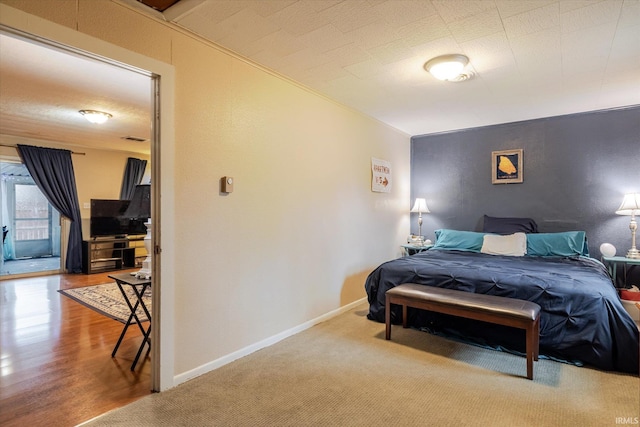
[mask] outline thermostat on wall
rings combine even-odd
[[[221,178],[221,192],[225,193],[229,193],[233,192],[233,190],[234,178],[229,176],[225,176]]]

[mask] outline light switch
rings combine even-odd
[[[86,209],[90,209],[90,203],[86,202],[83,203],[83,208]]]
[[[229,193],[233,192],[234,180],[234,178],[229,176],[225,176],[221,178],[221,189],[220,191],[224,193]]]

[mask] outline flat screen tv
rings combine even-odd
[[[98,237],[111,236],[141,235],[146,234],[146,227],[144,224],[148,218],[130,218],[123,216],[130,202],[129,200],[91,199],[90,234],[92,238]]]

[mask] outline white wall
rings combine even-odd
[[[161,169],[163,197],[172,198],[175,217],[162,212],[163,224],[175,229],[175,243],[161,255],[173,257],[174,275],[163,274],[162,281],[175,281],[175,298],[162,304],[173,304],[166,312],[174,316],[172,325],[162,330],[172,334],[176,383],[214,366],[216,362],[365,296],[364,278],[377,264],[399,255],[399,245],[409,232],[409,137],[207,44],[116,2],[84,0],[57,3],[54,9],[47,2],[1,1],[6,4],[175,66],[175,149],[162,147],[161,158],[171,156],[173,166]],[[394,179],[392,193],[371,193],[370,157],[391,161]],[[226,175],[235,177],[235,191],[227,196],[219,193],[219,177]]]

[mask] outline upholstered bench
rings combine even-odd
[[[385,309],[386,323],[386,340],[391,338],[391,304],[402,305],[402,317],[403,327],[407,328],[407,307],[422,309],[507,326],[526,329],[526,339],[527,379],[533,379],[533,361],[538,360],[539,346],[540,308],[538,304],[528,301],[497,296],[481,294],[416,284],[408,283],[394,287],[386,292],[386,305]]]

